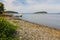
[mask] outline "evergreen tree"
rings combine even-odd
[[[1,15],[4,11],[4,4],[0,2],[0,13]]]

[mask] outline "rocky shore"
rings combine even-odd
[[[14,18],[10,17],[11,18],[7,18],[8,20],[9,21],[16,25],[17,26],[19,26],[17,27],[22,29],[16,29],[19,31],[19,35],[18,35],[20,39],[21,40],[60,40],[60,30],[57,30],[53,28],[50,28],[47,26],[35,24],[21,19],[19,20],[18,20]]]

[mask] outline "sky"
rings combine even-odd
[[[0,0],[0,2],[3,2],[4,4],[5,9],[7,10],[16,11],[20,13],[31,13],[41,11],[46,11],[50,13],[59,13],[60,11],[60,0]]]

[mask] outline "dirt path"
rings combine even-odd
[[[23,29],[18,29],[19,33],[19,36],[20,40],[60,40],[60,30],[56,30],[52,28],[50,28],[46,26],[34,24],[23,20],[21,20],[9,19],[9,21],[13,23],[19,27]]]

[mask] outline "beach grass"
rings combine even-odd
[[[3,17],[0,17],[0,40],[18,40],[17,36],[16,38],[16,33],[17,27],[16,26],[12,24]]]

